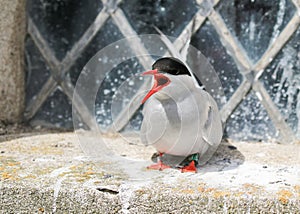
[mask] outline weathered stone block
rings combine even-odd
[[[13,122],[20,121],[24,106],[24,98],[25,94],[24,87],[24,49],[24,41],[26,29],[25,6],[25,0],[2,0],[0,3],[0,75],[0,120],[4,121]]]

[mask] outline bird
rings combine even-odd
[[[146,168],[151,169],[162,170],[168,168],[178,168],[183,172],[197,172],[198,165],[204,165],[216,150],[221,141],[223,134],[222,124],[220,115],[217,104],[211,95],[205,89],[201,83],[183,62],[176,58],[172,57],[162,57],[155,61],[151,70],[142,73],[143,76],[152,76],[152,87],[144,97],[141,103],[143,106],[142,115],[143,113],[143,120],[141,125],[140,136],[142,143],[148,146],[152,146],[158,151],[152,157],[155,163]]]

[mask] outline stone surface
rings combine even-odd
[[[88,159],[78,145],[84,146],[84,142],[79,144],[77,136],[73,133],[37,133],[17,134],[12,137],[0,136],[0,212],[7,213],[52,213],[215,213],[300,213],[300,144],[288,145],[234,142],[223,142],[208,164],[198,169],[198,173],[182,173],[174,168],[161,171],[145,170],[153,151],[152,147],[145,147],[139,144],[139,140],[135,138],[113,136],[104,138],[106,143],[114,153],[111,157],[92,161]],[[117,156],[121,161],[115,162]]]
[[[24,51],[25,27],[26,18],[25,17],[25,0],[0,0],[0,7],[1,8],[0,15],[0,76],[1,74],[0,83],[0,120],[11,122],[20,121],[24,106],[24,65],[23,67],[24,57],[23,55]]]

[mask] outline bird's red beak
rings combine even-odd
[[[159,73],[157,69],[153,70],[147,71],[141,74],[144,75],[153,75],[154,77],[154,83],[151,89],[148,93],[144,98],[142,101],[142,104],[155,93],[157,92],[166,86],[171,83],[170,79],[161,73]]]

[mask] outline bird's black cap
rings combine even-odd
[[[172,57],[165,57],[158,59],[152,66],[152,70],[157,69],[160,71],[168,73],[174,75],[186,75],[191,76],[191,74],[188,69],[183,62],[176,58]],[[203,86],[202,82],[200,81],[196,75],[194,75],[199,86]]]
[[[178,59],[173,57],[165,57],[159,59],[152,65],[152,69],[157,69],[160,71],[161,71],[174,75],[187,75],[191,76],[190,72],[184,64],[184,63],[182,62]]]

